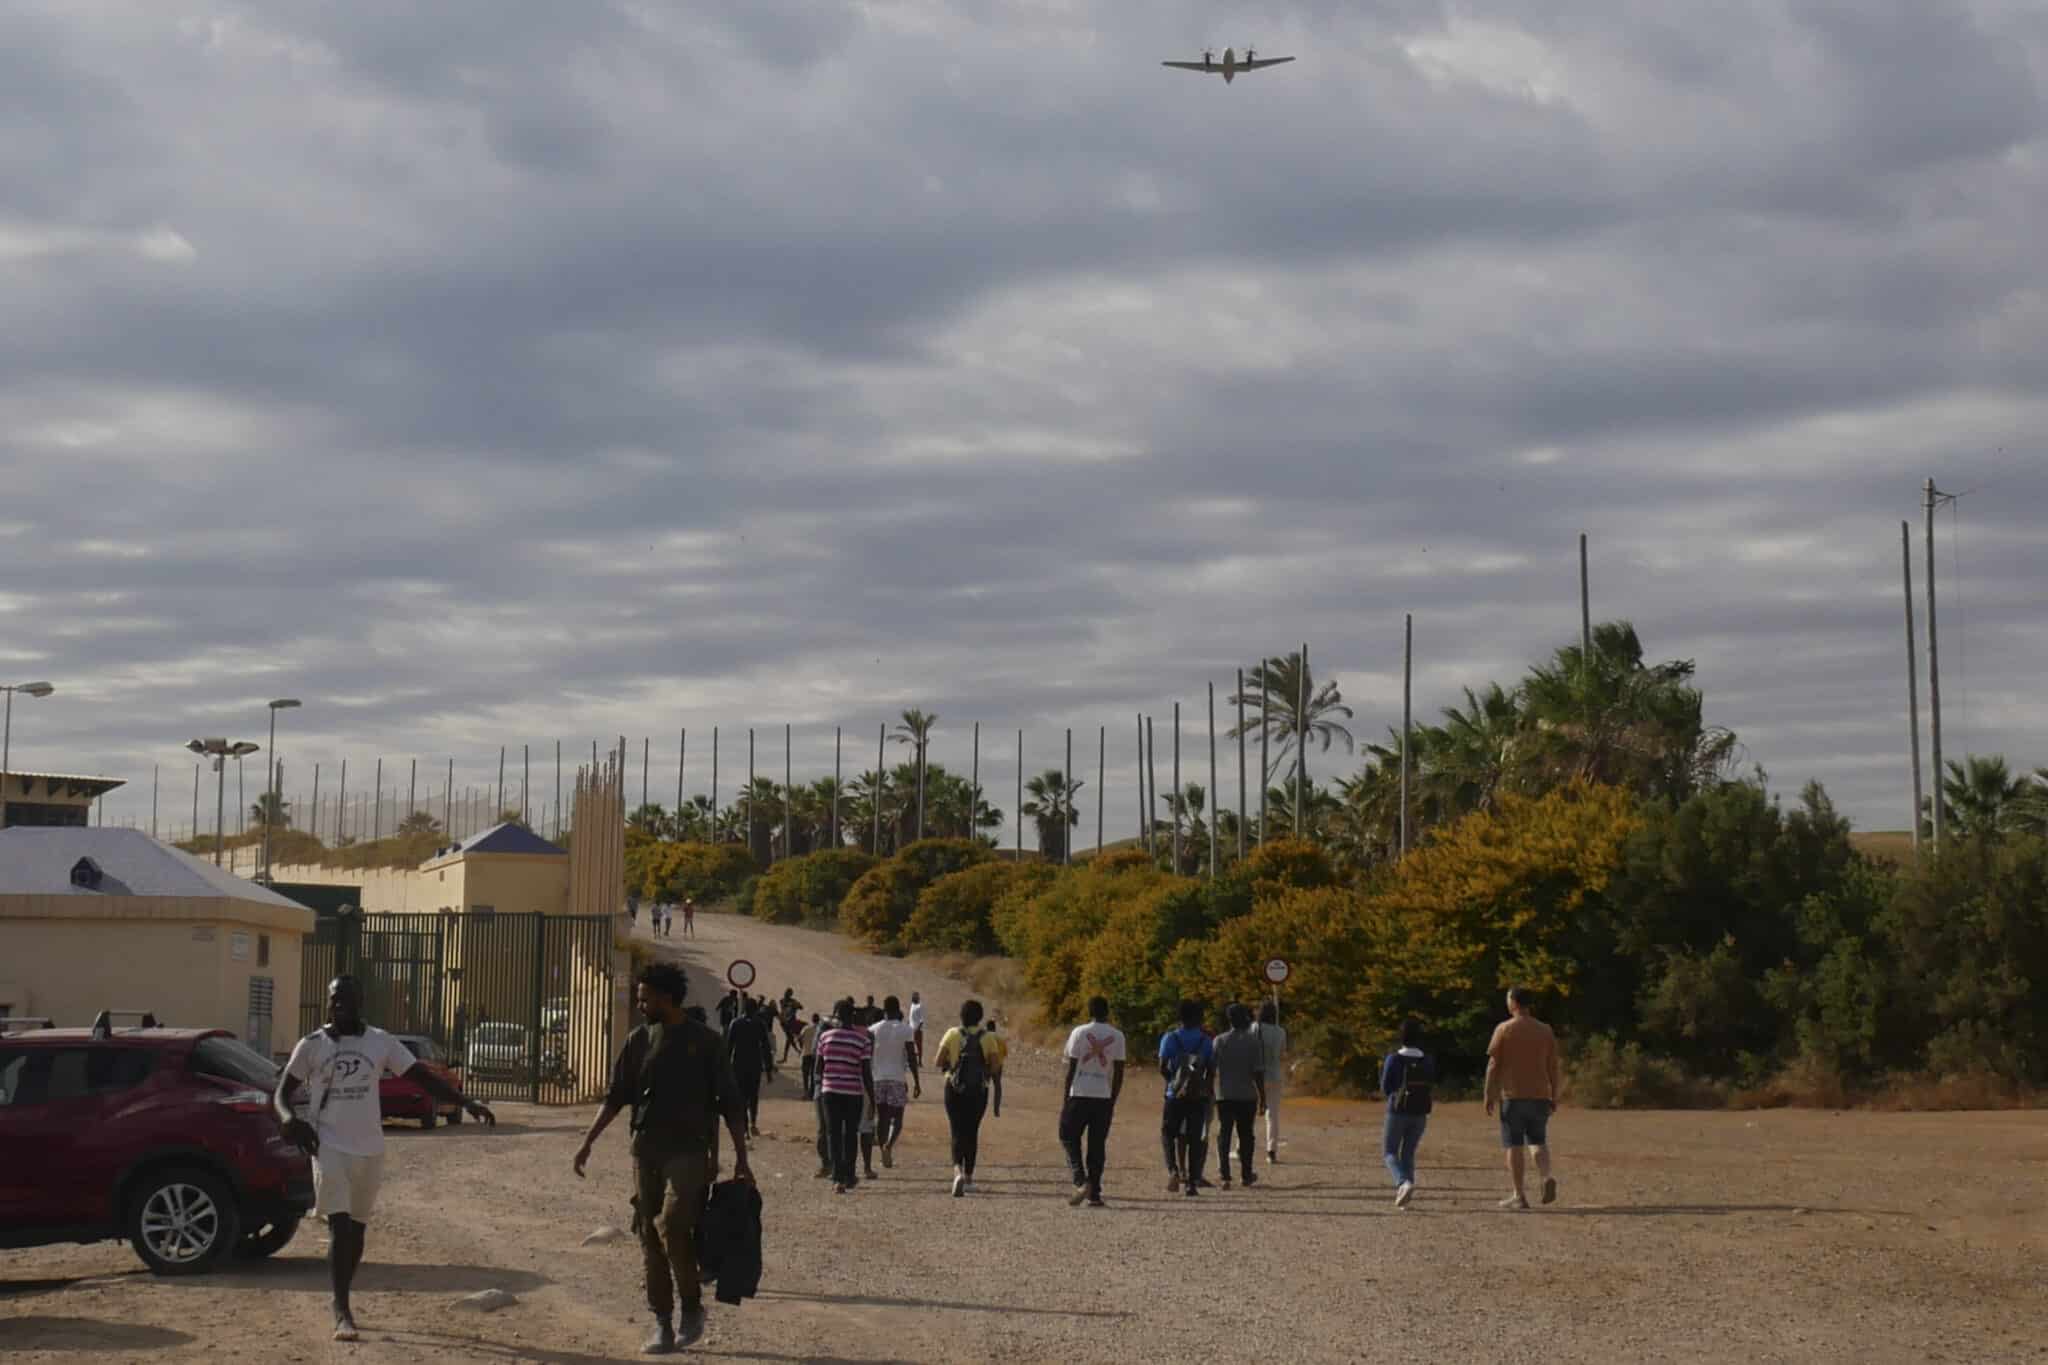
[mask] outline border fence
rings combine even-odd
[[[338,974],[354,974],[362,987],[364,1017],[390,1033],[432,1038],[447,1065],[460,1071],[467,1096],[568,1105],[601,1098],[616,1044],[614,923],[606,916],[428,912],[323,915],[301,951],[301,1034],[311,1032],[324,1020],[328,981]]]

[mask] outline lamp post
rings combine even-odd
[[[0,685],[0,692],[6,693],[4,735],[0,735],[0,774],[11,774],[11,711],[14,694],[20,692],[31,697],[40,698],[50,696],[55,690],[52,684],[45,680],[12,685]],[[0,806],[4,806],[4,799],[0,799]],[[4,793],[0,793],[0,798],[4,798]]]
[[[280,805],[279,785],[282,779],[276,760],[275,736],[278,710],[299,708],[302,703],[296,698],[282,698],[269,701],[269,771],[272,779],[266,786],[268,794],[266,798],[262,839],[262,880],[267,886],[271,879],[271,829]]]
[[[258,752],[261,747],[249,742],[232,742],[224,738],[191,739],[185,747],[197,754],[211,756],[214,760],[214,769],[218,775],[215,852],[216,867],[223,866],[225,761],[229,756],[239,760],[249,754]]]

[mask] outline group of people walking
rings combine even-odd
[[[677,905],[656,900],[649,908],[649,930],[654,936],[665,937],[673,936],[674,917]],[[685,897],[681,903],[686,938],[693,937],[696,909],[693,898]],[[640,900],[636,897],[628,897],[626,913],[631,926],[637,926]]]

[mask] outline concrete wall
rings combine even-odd
[[[51,1017],[61,1026],[87,1026],[100,1009],[149,1010],[166,1026],[222,1028],[247,1039],[250,978],[267,975],[273,983],[270,1053],[288,1052],[298,1033],[300,945],[314,918],[303,911],[304,925],[278,922],[296,914],[252,905],[244,915],[235,901],[123,898],[117,915],[80,913],[77,898],[0,898],[0,959],[12,1014]],[[67,913],[13,914],[7,902],[70,902]],[[259,963],[264,935],[269,939],[269,964]]]
[[[484,854],[431,861],[419,869],[354,869],[278,863],[272,869],[276,882],[360,886],[360,909],[370,913],[430,912],[492,906],[500,913],[569,913],[569,860],[566,856],[535,854]],[[251,878],[259,870],[260,858],[254,849],[231,850],[232,871]]]

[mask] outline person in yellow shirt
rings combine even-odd
[[[991,1026],[983,1029],[984,1007],[975,999],[961,1005],[959,1026],[948,1030],[939,1044],[937,1066],[946,1078],[944,1102],[951,1130],[954,1171],[952,1193],[955,1198],[974,1191],[973,1183],[980,1126],[993,1094],[995,1116],[1000,1117],[1002,1072],[1007,1056],[1007,1047]]]

